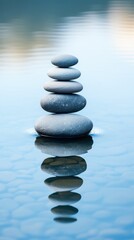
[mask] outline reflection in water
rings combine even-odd
[[[26,58],[33,58],[39,53],[45,53],[46,56],[55,46],[55,41],[59,41],[62,35],[66,35],[69,30],[69,20],[76,24],[76,29],[81,27],[80,22],[83,26],[80,32],[86,27],[87,28],[86,32],[90,32],[91,18],[100,15],[105,19],[106,17],[106,23],[112,31],[112,37],[110,36],[113,46],[116,45],[116,52],[120,51],[126,57],[133,60],[134,58],[134,49],[133,45],[134,37],[134,19],[133,15],[134,9],[134,5],[132,0],[122,0],[118,1],[112,0],[98,1],[100,0],[93,1],[85,0],[84,3],[80,0],[74,1],[69,0],[67,1],[59,1],[49,0],[51,1],[36,0],[30,1],[29,5],[26,0],[20,1],[14,0],[14,4],[9,0],[3,2],[0,11],[0,51],[1,55],[0,60],[4,59],[4,56],[12,56],[15,60]],[[68,17],[68,23],[66,26],[66,17]],[[27,13],[27,4],[30,10]],[[63,21],[65,25],[65,29],[62,25]],[[65,23],[63,20],[64,17]],[[3,54],[4,49],[4,55]]]
[[[78,188],[82,185],[83,181],[81,178],[74,176],[69,176],[65,177],[63,176],[61,177],[55,177],[47,178],[44,182],[49,186],[57,190],[64,191],[71,191]]]
[[[53,157],[45,159],[42,164],[41,167],[42,170],[45,171],[50,174],[58,176],[70,176],[77,175],[85,171],[87,167],[86,161],[81,157],[77,156],[72,156],[68,157]]]
[[[35,144],[43,153],[48,154],[54,156],[62,157],[65,156],[65,157],[67,156],[80,155],[86,153],[92,148],[93,142],[92,138],[91,136],[87,136],[87,137],[75,139],[57,139],[51,138],[37,137],[35,143]]]
[[[108,9],[108,3],[102,1],[97,3],[97,10],[96,8],[96,4],[87,0],[84,1],[84,5],[81,0],[77,0],[77,8],[76,5],[76,1],[66,0],[59,1],[51,0],[47,1],[41,0],[35,0],[29,1],[25,0],[21,1],[15,0],[12,2],[11,0],[7,0],[3,2],[0,8],[0,53],[6,48],[7,53],[14,55],[18,58],[23,56],[27,57],[31,56],[32,51],[35,55],[36,49],[44,51],[44,49],[48,49],[52,48],[55,44],[55,38],[60,34],[56,31],[54,31],[61,22],[63,17],[78,16],[82,12],[84,12],[88,10],[91,11],[103,12]]]
[[[36,138],[35,145],[44,153],[50,154],[56,157],[50,157],[45,159],[41,165],[41,169],[46,172],[50,174],[56,176],[45,179],[44,183],[55,190],[57,191],[52,194],[48,196],[49,199],[58,204],[58,206],[53,207],[51,210],[52,213],[58,215],[58,217],[54,218],[54,221],[61,223],[72,223],[78,220],[71,215],[77,214],[79,210],[75,207],[70,205],[76,203],[81,199],[81,195],[72,191],[80,187],[83,183],[83,179],[79,177],[75,176],[80,174],[86,170],[87,166],[85,159],[79,156],[75,156],[75,154],[79,155],[80,154],[85,153],[92,148],[93,142],[91,135],[84,138],[74,139],[58,139],[39,137]]]
[[[1,170],[0,174],[1,180],[0,185],[1,197],[0,228],[1,232],[0,239],[11,240],[19,239],[23,240],[62,239],[66,240],[79,239],[106,240],[110,239],[127,240],[134,239],[134,223],[132,207],[134,200],[134,160],[133,136],[134,128],[133,120],[134,112],[133,104],[134,100],[133,90],[134,86],[134,71],[133,64],[126,63],[126,59],[134,62],[134,0],[54,0],[25,0],[21,1],[15,0],[0,0],[0,65],[1,99],[0,103],[1,115],[1,148],[2,160],[0,166]],[[83,114],[93,118],[95,125],[104,130],[104,135],[99,139],[95,136],[97,144],[90,161],[90,168],[79,176],[84,180],[82,187],[72,191],[60,192],[49,191],[49,187],[45,186],[43,182],[49,175],[38,168],[38,161],[33,161],[40,156],[40,165],[47,156],[33,150],[33,138],[23,133],[25,129],[33,126],[34,121],[42,112],[39,106],[39,100],[44,91],[41,87],[47,79],[46,72],[50,66],[50,57],[62,53],[70,53],[79,57],[79,68],[82,72],[83,95],[87,98],[88,106]],[[53,217],[59,217],[47,210],[58,205],[71,205],[79,209],[78,214],[72,216],[78,219],[77,223],[62,230],[59,224],[51,221]],[[65,152],[61,150],[61,158],[63,153],[69,151],[73,156],[81,154],[81,149],[88,151],[85,144],[77,146],[69,146],[73,149]],[[54,146],[47,146],[48,154],[56,156],[57,152]],[[44,204],[45,194],[49,195],[48,204]],[[90,150],[85,159],[88,165]],[[60,151],[60,144],[56,147]],[[44,178],[40,184],[40,177]]]
[[[53,194],[49,195],[49,199],[55,203],[57,203],[61,205],[68,204],[73,204],[77,202],[81,199],[81,195],[78,193],[69,191],[65,191],[63,192],[59,192],[51,193]]]
[[[73,215],[77,213],[78,213],[78,209],[72,206],[68,205],[63,205],[65,206],[61,205],[57,205],[59,206],[54,207],[51,209],[52,213],[60,215],[65,215],[63,216],[69,215]]]
[[[76,218],[68,217],[56,217],[58,218],[54,218],[54,221],[61,223],[72,223],[78,220]]]

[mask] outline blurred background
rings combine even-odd
[[[84,92],[85,96],[90,95],[90,101],[98,105],[101,99],[102,103],[100,107],[108,102],[109,109],[111,103],[119,111],[121,107],[128,107],[132,103],[133,91],[133,75],[134,53],[134,14],[133,16],[134,5],[133,1],[110,1],[112,0],[98,1],[84,0],[83,2],[79,0],[67,1],[58,1],[30,0],[26,1],[8,0],[0,0],[0,65],[1,87],[1,105],[2,114],[11,103],[12,113],[18,108],[20,114],[24,115],[22,109],[25,100],[25,111],[34,107],[38,116],[38,101],[42,85],[48,78],[46,73],[51,66],[50,61],[52,56],[63,53],[68,53],[76,55],[79,59],[78,67],[82,74],[81,81],[85,87]],[[3,106],[3,99],[12,98],[12,101],[4,101],[5,108]]]
[[[2,240],[15,239],[23,240],[28,238],[33,240],[46,238],[67,240],[73,238],[98,240],[102,238],[107,240],[120,239],[130,240],[134,239],[133,222],[134,183],[133,172],[134,168],[133,159],[134,155],[133,144],[133,136],[134,126],[133,122],[134,112],[133,104],[134,98],[134,0],[128,0],[55,0],[0,0],[0,105],[1,117],[0,121],[1,135],[1,160],[0,169],[1,211],[0,235]],[[78,203],[79,216],[77,221],[70,225],[66,225],[61,230],[61,225],[54,222],[50,210],[50,203],[48,199],[49,190],[44,186],[43,182],[47,174],[41,172],[40,166],[45,156],[34,147],[35,137],[33,128],[36,119],[46,113],[41,108],[39,103],[41,98],[45,93],[43,89],[44,82],[49,80],[47,72],[51,66],[51,57],[65,53],[75,55],[80,60],[76,67],[83,73],[78,81],[82,83],[84,88],[81,94],[87,99],[87,105],[80,114],[90,117],[94,124],[93,137],[94,143],[91,151],[84,156],[88,166],[82,176],[84,183],[79,191],[83,199]]]

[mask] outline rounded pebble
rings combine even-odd
[[[67,81],[79,78],[81,74],[80,71],[74,68],[60,68],[56,67],[51,69],[50,69],[48,73],[48,76],[54,79],[56,79],[62,81]]]
[[[93,123],[87,117],[76,114],[51,114],[40,118],[36,123],[35,125],[35,129],[40,135],[52,137],[67,138],[73,138],[77,137],[86,136],[91,130],[93,126]]]
[[[46,111],[54,113],[71,113],[76,112],[81,110],[85,107],[86,103],[86,99],[82,96],[77,94],[59,94],[51,93],[42,98],[42,99],[40,103],[42,108]]]
[[[60,55],[53,58],[52,58],[51,62],[52,64],[57,66],[61,68],[67,68],[74,65],[78,63],[78,60],[75,56],[67,54],[63,54],[65,55]]]
[[[58,81],[54,80],[56,81],[49,81],[44,84],[44,89],[49,92],[60,93],[71,93],[80,92],[83,88],[82,84],[78,82],[74,81]]]
[[[68,157],[52,157],[45,159],[41,165],[41,169],[44,171],[45,171],[50,174],[57,176],[70,176],[77,175],[85,171],[87,167],[86,161],[81,157],[77,156],[72,156]]]

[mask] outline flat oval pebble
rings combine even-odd
[[[71,93],[80,92],[83,88],[82,84],[78,82],[74,81],[49,81],[44,84],[44,89],[50,92],[59,93]]]
[[[46,111],[54,113],[69,113],[76,112],[81,110],[85,107],[86,103],[86,99],[82,96],[77,94],[59,94],[51,93],[42,98],[40,103],[42,108]]]
[[[86,136],[91,130],[93,126],[93,124],[90,119],[87,118],[87,117],[76,114],[51,114],[40,118],[36,123],[35,125],[35,129],[40,135],[58,138],[73,138],[77,137]]]
[[[74,65],[78,63],[78,60],[75,56],[67,54],[63,54],[65,55],[60,55],[53,58],[52,59],[51,61],[53,65],[55,65],[61,68],[66,68]]]
[[[60,68],[56,67],[51,69],[50,69],[48,73],[48,76],[54,79],[56,79],[60,81],[67,81],[79,78],[81,74],[80,71],[74,68]]]
[[[41,169],[46,172],[53,175],[58,176],[70,176],[77,175],[85,171],[87,167],[86,161],[81,157],[77,156],[72,156],[68,157],[50,157],[44,160],[42,164],[41,165]]]

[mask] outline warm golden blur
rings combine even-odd
[[[104,16],[107,26],[107,32],[110,28],[110,39],[113,43],[113,47],[114,51],[124,57],[128,60],[133,61],[134,59],[134,21],[133,8],[131,5],[131,1],[123,5],[122,2],[116,2],[112,5],[108,0],[108,5],[104,8],[103,1],[99,3],[101,11],[97,9],[99,9],[98,5],[91,3],[89,4],[87,0],[82,14],[78,18],[77,13],[73,12],[73,13],[67,9],[63,9],[59,14],[58,10],[57,10],[59,6],[55,5],[53,11],[56,10],[52,15],[48,15],[45,5],[43,6],[45,11],[44,15],[38,11],[35,19],[32,12],[33,10],[31,5],[31,12],[29,12],[30,16],[25,15],[25,11],[19,16],[11,17],[10,22],[9,20],[1,21],[0,26],[0,60],[2,61],[3,57],[10,57],[14,61],[21,61],[27,58],[34,57],[42,54],[55,46],[55,43],[59,37],[60,31],[60,27],[61,23],[66,25],[65,29],[60,38],[67,34],[66,29],[68,22],[70,25],[69,18],[64,18],[62,13],[66,10],[68,11],[68,17],[70,14],[74,14],[73,18],[76,18],[76,21],[80,19],[83,23],[82,28],[84,27],[84,20],[86,17],[86,25],[87,23],[87,12],[89,16],[93,14],[95,18],[100,15],[103,19]],[[51,10],[52,5],[48,3],[49,7]],[[90,30],[88,27],[88,35],[90,35]],[[89,19],[90,23],[92,28],[92,23]],[[78,13],[82,10],[78,9]],[[57,12],[57,15],[54,14]]]
[[[134,19],[133,8],[132,10],[130,6],[128,9],[127,5],[120,5],[119,4],[118,9],[116,5],[114,5],[110,12],[109,16],[110,20],[111,36],[116,49],[117,53],[124,57],[129,61],[134,61]]]

